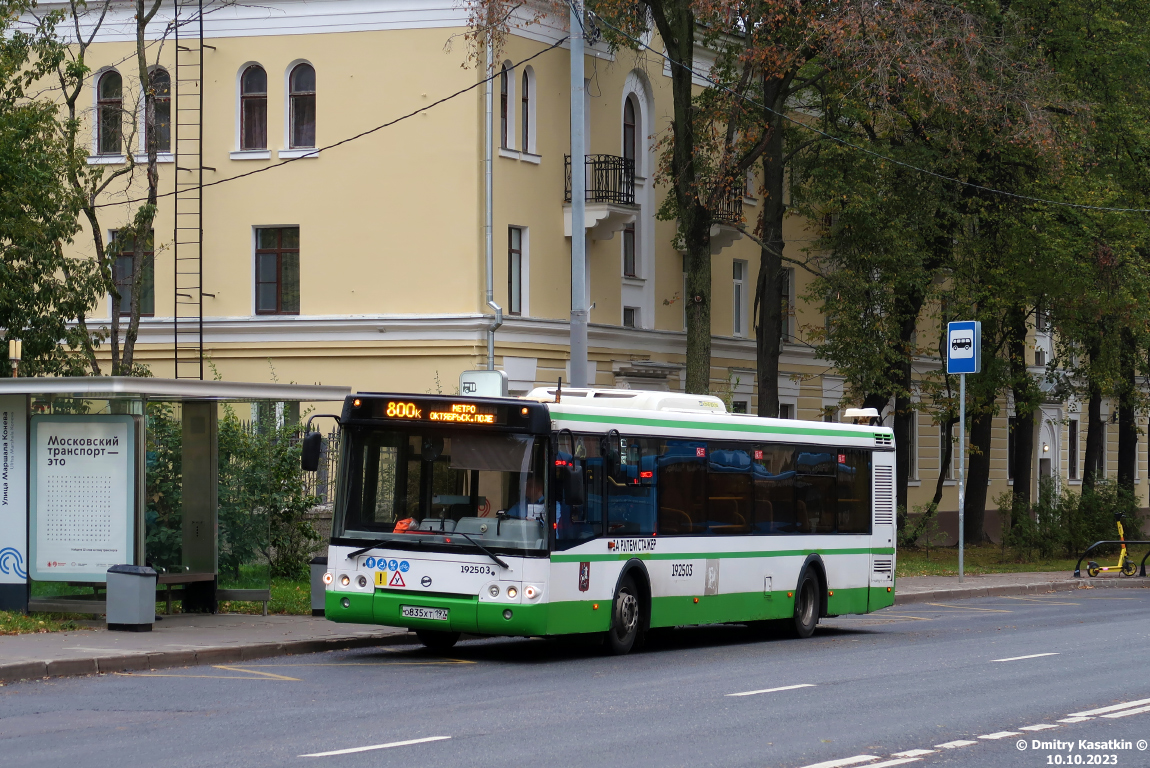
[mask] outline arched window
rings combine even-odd
[[[623,157],[634,162],[636,158],[636,112],[633,96],[629,96],[625,101],[624,107],[623,124]]]
[[[165,69],[157,67],[151,71],[149,76],[150,84],[154,91],[155,117],[155,139],[157,152],[171,152],[171,81],[169,73]]]
[[[523,74],[522,83],[521,106],[521,136],[522,140],[520,148],[522,152],[529,152],[531,147],[530,140],[530,103],[531,93],[529,72],[525,70]]]
[[[265,70],[260,65],[251,65],[244,70],[241,76],[240,98],[241,102],[241,121],[240,150],[267,149],[267,78]]]
[[[292,69],[289,78],[290,104],[290,148],[310,148],[316,146],[316,72],[310,64],[302,63]]]
[[[99,79],[97,90],[98,133],[97,144],[97,153],[101,155],[118,155],[122,153],[122,79],[120,73],[113,71],[107,71]]]
[[[508,148],[509,122],[509,112],[510,71],[505,64],[501,69],[500,80],[500,146],[504,148]]]

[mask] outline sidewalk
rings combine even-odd
[[[1014,573],[979,575],[968,575],[961,584],[957,576],[933,576],[903,577],[896,580],[895,605],[997,596],[1033,594],[1080,589],[1103,588],[1150,588],[1150,578],[1109,576],[1074,578],[1067,572],[1038,572],[1034,573]]]
[[[370,646],[414,642],[414,635],[397,628],[329,622],[322,617],[288,616],[263,616],[240,614],[175,614],[155,623],[151,632],[108,632],[102,622],[92,622],[93,630],[0,636],[0,682],[66,675],[79,675],[206,664],[227,664],[259,658]]]

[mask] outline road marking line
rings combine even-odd
[[[938,750],[918,749],[913,749],[891,754],[893,757],[899,758],[902,757],[917,757],[936,753]]]
[[[1082,717],[1094,715],[1099,715],[1117,710],[1143,706],[1150,703],[1150,699],[1145,699],[1118,704],[1087,711],[1071,713],[1068,717]]]
[[[340,755],[363,752],[431,742],[451,739],[451,736],[435,736],[416,739],[362,747],[351,748],[318,753],[299,755],[299,757],[315,757]]]
[[[935,745],[935,747],[945,749],[954,749],[976,744],[978,743],[977,741],[963,740],[957,740],[941,744]]]
[[[877,756],[865,755],[860,755],[852,757],[821,762],[801,767],[803,768],[842,768],[881,759]]]
[[[1094,719],[1093,717],[1077,716],[1074,716],[1062,719],[1057,722],[1064,723],[1068,723],[1072,724],[1087,721]]]
[[[1102,717],[1109,718],[1118,718],[1141,713],[1150,712],[1150,706],[1133,709],[1129,709],[1102,715]]]
[[[993,662],[1006,662],[1029,659],[1049,656],[1060,655],[1058,652],[1048,652],[1046,653],[1042,653],[1006,658],[990,660]]]
[[[907,758],[890,760],[879,763],[870,764],[866,768],[889,768],[914,762],[918,762],[922,758],[914,757]]]
[[[979,739],[994,740],[1015,736],[1021,735],[1019,732],[1002,731],[1004,732],[998,732],[991,734],[982,735],[978,736]]]
[[[475,664],[475,661],[454,659],[442,659],[433,661],[392,661],[368,662],[322,663],[278,664],[254,664],[245,666],[270,667],[313,667],[336,666],[388,666],[411,665],[444,665]]]
[[[798,684],[773,688],[726,694],[726,696],[733,697],[738,697],[785,691],[799,689],[809,687],[817,687],[813,684]],[[873,759],[879,759],[877,757]]]
[[[287,681],[301,681],[300,679],[272,673],[253,670],[235,666],[213,665],[213,668],[223,670],[247,673],[253,675],[262,676],[271,679]]]
[[[251,676],[219,675],[199,675],[167,673],[147,673],[115,672],[114,674],[120,676],[149,677],[192,678],[236,680],[259,681],[277,682],[288,681],[300,681],[294,678],[275,678]]]
[[[1014,611],[1000,609],[980,608],[976,607],[952,605],[940,603],[926,603],[927,605],[931,605],[954,609],[966,610],[980,612],[986,612],[1009,613]]]
[[[1026,726],[1020,728],[1021,731],[1039,731],[1046,730],[1059,727],[1057,725],[1051,724],[1036,724],[1038,725]]]

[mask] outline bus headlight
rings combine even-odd
[[[489,588],[489,593],[492,598],[498,597],[500,589],[498,585],[493,584]]]
[[[324,572],[322,579],[324,584],[329,586],[333,582],[334,578],[333,574],[329,572]]]
[[[350,578],[347,574],[343,574],[340,578],[340,585],[347,587],[350,583]]]
[[[511,586],[506,589],[506,594],[509,598],[513,599],[517,597],[518,591],[515,586]]]
[[[357,583],[360,588],[365,588],[368,582],[364,575],[359,575],[357,578]]]
[[[537,589],[533,586],[528,585],[524,591],[525,597],[529,599],[533,599],[537,597],[539,593]]]

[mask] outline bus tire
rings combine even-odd
[[[612,603],[611,625],[607,633],[606,649],[613,655],[625,655],[635,647],[641,628],[642,607],[640,593],[632,576],[628,575],[623,578],[618,587]]]
[[[793,620],[793,635],[799,638],[809,638],[813,633],[819,618],[819,580],[812,570],[808,569],[804,572],[797,589]]]
[[[445,652],[451,649],[460,639],[461,633],[437,630],[430,630],[418,629],[416,634],[421,643],[433,652]]]

